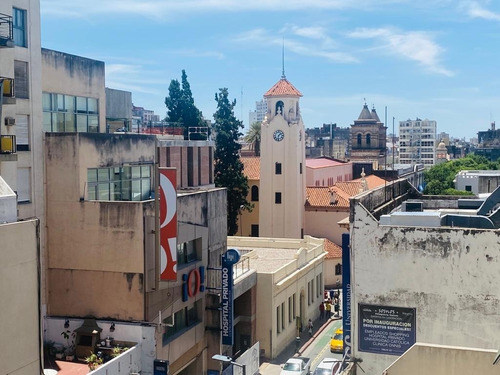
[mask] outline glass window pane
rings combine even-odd
[[[150,177],[150,167],[148,166],[141,166],[141,171],[142,177]]]
[[[112,179],[116,181],[120,181],[122,177],[121,178],[122,172],[120,167],[114,167],[113,170],[113,174]]]
[[[128,201],[132,200],[131,181],[129,180],[123,180],[121,184],[121,200]]]
[[[97,99],[93,98],[88,98],[88,112],[91,113],[98,113],[97,104]]]
[[[97,186],[94,184],[88,184],[88,200],[96,200],[97,196],[96,191]]]
[[[101,200],[110,200],[109,195],[110,194],[109,190],[109,183],[99,183],[98,186],[98,199]]]
[[[50,111],[51,109],[51,95],[50,93],[46,93],[44,92],[42,97],[42,101],[43,111]]]
[[[110,180],[109,177],[109,168],[99,168],[98,171],[98,181],[104,182]]]
[[[87,116],[85,115],[76,115],[77,127],[77,132],[87,132]]]
[[[64,113],[58,113],[53,115],[55,115],[56,122],[54,131],[57,132],[64,132]]]
[[[75,115],[72,113],[67,113],[64,115],[65,121],[65,131],[68,132],[74,132],[76,131],[75,124]]]
[[[60,94],[57,94],[57,110],[60,111],[65,111],[64,100],[64,95]]]
[[[98,118],[99,117],[91,115],[93,116],[88,116],[88,132],[93,132],[97,133],[98,131]]]
[[[51,119],[52,117],[52,113],[48,112],[44,112],[43,115],[43,130],[46,132],[52,132],[52,123]]]
[[[133,179],[140,178],[141,176],[141,167],[139,166],[135,166],[131,167],[131,174]]]
[[[142,200],[145,200],[150,199],[150,191],[151,193],[150,180],[148,179],[144,179],[142,180],[141,189],[141,194]]]
[[[131,167],[129,166],[124,166],[122,170],[122,178],[125,179],[131,179]]]
[[[67,112],[72,113],[75,111],[75,97],[73,96],[65,95],[65,108]]]
[[[142,197],[141,194],[141,181],[139,180],[133,180],[131,185],[132,187],[132,200],[135,201],[140,201]]]
[[[86,113],[87,111],[87,98],[83,97],[76,97],[76,106],[77,112],[82,113]]]
[[[87,172],[87,181],[90,182],[97,182],[97,169],[95,168],[89,168]]]

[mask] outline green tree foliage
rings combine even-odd
[[[463,195],[472,194],[469,192],[457,191],[454,187],[454,180],[457,173],[463,170],[490,170],[499,169],[500,166],[499,161],[495,162],[488,161],[485,157],[476,155],[470,155],[465,158],[457,159],[437,165],[424,172],[424,179],[427,184],[424,191],[424,194],[437,195]]]
[[[187,79],[187,75],[184,69],[182,72],[181,84],[177,79],[171,80],[169,87],[169,96],[165,98],[165,104],[167,108],[167,121],[184,128],[184,135],[187,140],[189,127],[206,127],[207,123],[203,119],[202,112],[195,106],[190,85]]]
[[[238,229],[237,221],[238,215],[243,209],[251,210],[251,205],[246,199],[249,190],[247,177],[243,173],[243,164],[240,159],[239,154],[241,147],[237,140],[242,136],[239,128],[243,128],[243,123],[235,118],[234,109],[237,100],[229,101],[227,88],[222,88],[215,95],[215,99],[217,103],[217,109],[214,115],[214,127],[216,134],[215,143],[216,145],[214,158],[215,160],[215,185],[218,187],[223,187],[227,188],[227,231],[228,235],[233,235],[237,233]]]
[[[255,122],[250,125],[250,127],[244,137],[245,142],[252,144],[252,147],[254,151],[255,156],[260,156],[260,152],[261,130],[261,123],[259,122]]]

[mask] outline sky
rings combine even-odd
[[[500,119],[500,1],[478,0],[280,0],[41,0],[42,47],[102,61],[106,67],[106,87],[132,92],[133,105],[153,110],[163,118],[166,114],[165,99],[171,79],[181,80],[181,70],[186,71],[196,105],[207,119],[212,119],[216,108],[215,94],[221,88],[228,88],[230,97],[236,99],[235,114],[248,129],[249,114],[266,91],[281,78],[283,63],[286,77],[303,95],[300,101],[302,117],[306,128],[320,127],[324,122],[347,128],[358,117],[365,102],[370,108],[374,106],[382,122],[387,117],[388,134],[392,132],[393,121],[397,132],[399,121],[419,118],[437,121],[438,132],[448,132],[452,137],[468,139],[489,128],[491,122]]]

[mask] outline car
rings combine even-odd
[[[319,363],[314,372],[313,375],[337,375],[340,373],[341,369],[341,360],[336,359],[332,358],[325,358]]]
[[[343,330],[344,329],[340,328],[336,330],[336,331],[330,342],[330,351],[339,353],[343,352]]]

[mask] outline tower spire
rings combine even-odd
[[[284,62],[284,38],[283,36],[282,51],[282,77],[281,77],[282,79],[286,79],[285,73]]]

